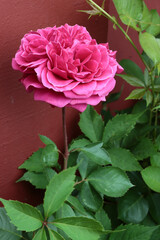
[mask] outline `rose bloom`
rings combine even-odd
[[[20,47],[12,61],[12,67],[16,70],[23,72],[23,76],[21,80],[27,91],[34,91],[34,99],[37,100],[44,101],[54,106],[61,107],[72,107],[77,109],[82,112],[86,109],[87,104],[96,105],[101,101],[105,101],[105,98],[114,87],[115,85],[115,81],[114,77],[116,73],[120,73],[124,70],[117,62],[115,57],[116,52],[109,50],[108,44],[97,44],[96,40],[92,39],[86,28],[78,25],[70,26],[66,23],[64,26],[56,27],[56,26],[29,32],[22,38]]]

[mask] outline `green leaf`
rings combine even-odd
[[[38,231],[35,235],[33,239],[34,240],[47,240],[47,236],[44,228],[42,228],[39,230]]]
[[[25,169],[30,171],[41,172],[43,171],[43,163],[41,158],[43,149],[41,148],[39,148],[39,150],[33,153],[32,156],[27,159],[22,165],[17,168],[20,169]]]
[[[111,163],[111,162],[110,158],[106,150],[102,148],[103,143],[92,143],[94,144],[87,145],[87,146],[80,149],[90,160],[91,161],[92,161],[99,165],[106,165]]]
[[[148,214],[141,223],[142,225],[147,226],[155,226],[156,224],[150,215],[151,214]],[[149,239],[151,240],[153,238]]]
[[[91,173],[89,172],[91,172],[97,168],[97,164],[89,159],[83,152],[80,152],[77,159],[78,167],[78,169],[83,180],[84,179]]]
[[[81,190],[79,194],[80,200],[85,207],[90,210],[94,212],[98,211],[100,208],[101,206],[102,208],[103,201],[102,197],[97,193],[92,186],[90,186],[88,182],[84,182],[82,186]]]
[[[127,175],[128,175],[130,180],[133,185],[135,185],[134,189],[137,189],[137,192],[139,192],[143,194],[144,195],[148,194],[148,188],[144,181],[143,180],[141,175],[140,172],[128,172]]]
[[[156,192],[160,192],[160,168],[158,167],[157,167],[150,166],[141,171],[142,177],[143,179],[150,189],[151,189]]]
[[[140,43],[143,49],[146,53],[153,61],[156,64],[160,63],[160,53],[159,55],[160,49],[160,39],[156,38],[152,35],[146,32],[144,34],[140,33],[139,38]]]
[[[69,218],[66,218],[55,220],[53,224],[58,228],[59,228],[65,232],[72,240],[94,240],[98,240],[100,236],[103,232],[103,227],[96,221],[92,219],[83,217],[73,217]]]
[[[109,149],[108,152],[111,159],[111,162],[112,166],[117,167],[125,171],[138,171],[142,170],[141,166],[140,165],[137,161],[137,160],[134,156],[129,150],[120,148],[111,148],[113,149]]]
[[[152,103],[153,99],[153,95],[152,95],[151,91],[147,90],[146,93],[146,98],[147,106],[148,106]]]
[[[157,36],[160,32],[160,17],[156,9],[151,9],[149,15],[150,13],[150,19],[151,19],[149,27],[146,28],[146,31],[151,34],[155,36]]]
[[[51,145],[49,144],[54,145],[55,149],[57,148],[56,144],[50,139],[47,137],[43,135],[40,135],[39,133],[39,137],[42,142],[46,145]]]
[[[143,197],[143,195],[138,192],[134,190],[129,190],[124,196],[118,200],[118,215],[119,219],[120,219],[126,223],[139,223],[146,217],[148,213],[149,207],[147,200]]]
[[[10,224],[10,220],[6,213],[5,209],[4,208],[0,208],[0,238],[1,240],[5,239],[12,240],[20,240],[21,238],[21,233],[19,230],[18,232],[16,228],[11,222]]]
[[[143,82],[139,79],[134,76],[121,74],[117,74],[117,76],[121,77],[123,79],[128,83],[133,86],[138,87],[144,87],[144,82]]]
[[[84,147],[89,144],[91,143],[88,139],[82,138],[83,139],[78,139],[73,141],[70,146],[69,149],[69,151],[83,147]]]
[[[75,210],[79,212],[81,214],[85,216],[88,216],[88,214],[81,203],[80,202],[77,198],[70,195],[67,199],[67,202],[72,206],[73,210]]]
[[[28,171],[29,172],[24,173],[24,175],[16,182],[24,181],[28,181],[34,186],[38,189],[45,189],[48,183],[49,183],[47,179],[46,180],[46,175],[43,173],[36,173]]]
[[[70,217],[74,217],[75,215],[74,211],[72,209],[68,204],[64,203],[62,207],[56,212],[56,217],[57,219],[61,218]]]
[[[120,197],[124,195],[128,190],[130,188],[133,186],[130,182],[126,174],[120,169],[113,167],[103,167],[105,168],[101,168],[93,172],[89,175],[88,180],[97,191],[107,196],[114,197]]]
[[[160,234],[160,227],[158,225],[158,227],[153,233],[150,239],[151,240],[157,240],[159,238]]]
[[[157,152],[156,154],[151,157],[150,162],[151,160],[151,165],[156,167],[160,167],[160,152]]]
[[[137,101],[137,103],[133,106],[132,110],[132,114],[136,114],[141,113],[143,114],[138,118],[137,123],[144,124],[144,123],[148,123],[149,121],[149,111],[146,110],[146,101],[144,100],[139,100],[141,101]],[[138,131],[139,133],[139,130]]]
[[[146,86],[150,86],[151,85],[151,81],[148,70],[147,71],[147,67],[144,71],[144,79]]]
[[[106,212],[105,212],[103,208],[99,209],[96,213],[95,216],[97,220],[98,221],[102,224],[105,230],[107,230],[111,229],[111,221],[108,216]]]
[[[152,141],[148,138],[142,138],[140,142],[132,149],[132,152],[138,160],[142,160],[152,156],[156,153],[156,150],[154,145]]]
[[[108,143],[109,141],[111,144],[115,141],[116,141],[129,134],[134,127],[137,121],[140,116],[140,114],[123,114],[119,115],[117,114],[114,118],[107,123],[105,129],[104,128],[103,140],[104,144]]]
[[[150,238],[152,234],[156,229],[158,227],[152,227],[140,225],[135,225],[129,224],[131,225],[124,225],[119,226],[116,230],[118,231],[117,232],[113,232],[110,237],[109,240],[150,240]],[[125,230],[120,232],[120,231],[117,230],[119,230]]]
[[[144,2],[143,3],[143,13],[142,18],[139,24],[140,24],[141,30],[143,31],[150,25],[151,21],[151,15],[149,10]]]
[[[92,142],[96,142],[101,141],[104,127],[103,121],[101,117],[94,109],[94,108],[88,105],[86,110],[80,115],[80,119],[79,126],[81,130]]]
[[[51,167],[56,166],[58,160],[59,154],[58,155],[58,150],[54,145],[50,144],[51,145],[47,145],[44,149],[43,147],[42,156],[42,160],[45,167]]]
[[[146,62],[150,69],[152,69],[155,65],[153,62],[145,52],[143,51],[141,55],[144,61]]]
[[[54,176],[47,187],[45,194],[44,201],[44,207],[45,217],[49,218],[48,217],[50,216],[59,209],[70,194],[73,191],[75,174],[76,169],[74,166],[73,168],[69,168],[66,170],[65,170]]]
[[[120,61],[120,65],[123,67],[125,72],[129,75],[133,77],[133,76],[137,79],[138,79],[140,85],[138,86],[144,86],[144,77],[143,73],[141,69],[136,63],[129,59],[124,59]]]
[[[56,146],[49,144],[51,145],[48,145],[44,148],[43,149],[41,148],[25,161],[19,168],[20,169],[25,169],[29,171],[39,172],[43,172],[44,168],[48,167],[52,167],[56,165],[58,160],[59,155],[58,152],[57,148],[54,147]]]
[[[139,89],[137,89],[133,90],[130,94],[126,99],[126,100],[133,99],[141,99],[144,95],[146,90],[143,88]]]
[[[34,231],[41,227],[42,225],[43,218],[40,212],[35,208],[30,205],[16,201],[10,200],[5,200],[1,198],[0,199],[0,200],[3,204],[7,213],[10,218],[12,223],[16,226],[18,230],[30,232],[30,231]]]
[[[160,203],[159,205],[160,201],[160,194],[156,193],[153,193],[149,194],[147,199],[149,203],[149,210],[150,214],[154,220],[157,224],[160,224]]]
[[[64,240],[64,238],[58,233],[50,229],[48,229],[50,238],[50,240]]]
[[[139,30],[137,26],[138,21],[140,21],[142,17],[142,13],[143,9],[142,1],[140,0],[113,0],[115,6],[120,18],[123,23],[129,26],[130,26],[136,30]]]

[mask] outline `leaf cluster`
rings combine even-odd
[[[156,165],[159,154],[159,136],[154,144],[148,136],[152,129],[145,129],[148,120],[147,113],[142,110],[143,104],[137,103],[130,114],[120,113],[111,118],[103,120],[101,116],[90,105],[80,116],[79,126],[83,134],[78,138],[72,141],[69,147],[70,157],[69,155],[68,169],[58,173],[52,168],[56,169],[58,157],[58,150],[55,144],[51,140],[41,134],[40,139],[47,145],[36,152],[19,167],[28,170],[20,180],[28,181],[36,187],[46,189],[43,204],[37,207],[33,207],[27,204],[16,201],[0,199],[4,206],[1,210],[0,234],[6,238],[13,239],[39,240],[66,239],[80,240],[84,239],[88,240],[93,239],[107,239],[112,240],[118,237],[123,240],[132,239],[145,239],[141,237],[147,236],[147,240],[154,240],[159,231],[158,225],[160,221],[158,212],[160,211],[156,203],[160,200],[159,177],[159,171],[160,167]],[[28,173],[35,173],[34,178]],[[46,183],[46,175],[49,180]]]

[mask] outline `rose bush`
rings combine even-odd
[[[44,101],[54,106],[61,107],[72,107],[77,109],[82,112],[86,109],[87,104],[96,105],[101,101],[105,101],[105,98],[114,87],[115,85],[115,81],[114,77],[117,71],[119,74],[123,69],[117,62],[115,56],[117,52],[109,50],[108,44],[97,44],[96,40],[92,39],[86,28],[78,25],[72,26],[65,24],[64,26],[42,29],[38,29],[36,32],[32,31],[27,34],[22,38],[20,47],[12,61],[12,67],[16,70],[23,72],[23,76],[21,80],[27,91],[31,91],[34,90],[34,99]]]

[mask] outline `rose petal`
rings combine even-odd
[[[52,86],[62,87],[67,85],[72,82],[74,81],[72,80],[63,80],[59,77],[53,74],[51,71],[47,71],[47,78],[50,84],[54,85]]]
[[[103,95],[107,96],[109,92],[111,92],[115,86],[116,82],[114,78],[113,78],[109,80],[104,88],[100,90],[96,90],[92,93],[94,94],[98,94],[99,96],[103,96]]]
[[[78,95],[85,95],[90,93],[94,91],[97,85],[96,81],[91,81],[93,82],[85,83],[81,83],[72,90],[72,91]]]
[[[81,112],[85,111],[86,107],[87,109],[87,104],[79,104],[73,105],[69,104],[65,106],[67,107],[71,107],[76,109]]]
[[[68,98],[73,99],[84,99],[91,96],[92,94],[92,92],[89,93],[85,95],[78,95],[72,91],[64,91],[64,95]]]
[[[92,95],[92,96],[85,99],[86,98],[82,99],[77,99],[71,100],[70,104],[72,105],[81,104],[98,105],[97,104],[101,101],[101,97],[97,95]]]
[[[100,81],[101,80],[105,80],[113,76],[113,67],[112,69],[109,65],[108,68],[103,71],[105,72],[101,72],[103,73],[98,77],[96,77],[96,76],[95,74],[94,80]]]
[[[43,101],[48,103],[54,106],[59,107],[61,108],[66,106],[66,105],[70,103],[70,99],[66,98],[63,93],[57,93],[51,90],[41,89],[35,89],[34,94],[34,100]]]
[[[44,88],[44,87],[41,83],[37,82],[37,80],[36,76],[32,75],[30,75],[26,77],[21,79],[21,81],[25,87],[27,91],[31,91],[35,88],[41,89],[39,88]]]

